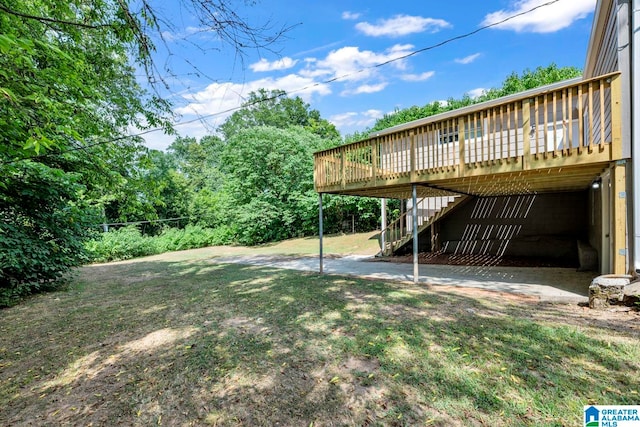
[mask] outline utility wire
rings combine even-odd
[[[80,22],[63,20],[59,19],[55,19],[23,13],[10,9],[3,4],[0,4],[0,10],[4,12],[21,18],[33,20],[45,23],[60,24],[78,27],[88,29],[114,28],[114,26],[110,24],[101,24],[93,25]]]
[[[353,72],[338,76],[297,89],[266,98],[262,98],[249,103],[208,114],[196,117],[198,118],[172,124],[174,127],[181,126],[205,120],[206,119],[232,112],[264,102],[272,101],[285,96],[307,90],[321,85],[334,83],[334,82],[345,79],[370,69],[379,68],[384,66],[419,54],[424,52],[438,48],[455,41],[470,37],[484,30],[501,25],[516,18],[526,15],[544,7],[557,3],[562,0],[552,0],[527,10],[510,16],[496,22],[480,27],[475,30],[447,39],[435,44],[415,50],[409,53],[380,63],[365,67]],[[163,130],[163,128],[159,127],[146,130],[135,134],[123,136],[58,152],[47,153],[0,163],[0,166],[11,164],[21,161],[42,158],[55,155],[62,155],[71,152],[83,150],[93,147],[107,144],[119,141],[128,138],[137,137],[154,132]]]

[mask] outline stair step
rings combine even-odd
[[[455,196],[454,200],[450,202],[446,205],[434,211],[432,215],[427,219],[418,228],[418,234],[422,232],[434,223],[441,219],[441,218],[467,200],[471,199],[471,196]],[[411,232],[392,242],[386,242],[385,252],[393,253],[407,244],[413,239],[413,233]]]

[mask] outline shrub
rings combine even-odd
[[[6,171],[5,179],[10,181],[12,185],[0,186],[0,307],[14,304],[21,298],[32,293],[54,288],[62,283],[61,279],[74,267],[87,261],[84,242],[90,235],[90,224],[95,221],[94,210],[83,202],[78,196],[83,189],[78,176],[39,164],[25,162]]]
[[[134,225],[104,233],[98,238],[87,242],[86,248],[92,257],[93,261],[102,262],[121,260],[173,251],[199,248],[214,245],[228,244],[232,242],[233,233],[229,227],[219,227],[215,229],[207,228],[197,225],[187,225],[184,229],[166,228],[157,236],[145,236]]]

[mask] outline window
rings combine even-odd
[[[474,120],[470,122],[465,122],[465,140],[477,138],[482,138],[484,134],[484,130],[487,126],[487,118],[479,120]]]
[[[439,141],[440,144],[445,144],[459,141],[458,129],[457,126],[453,127],[438,129]]]

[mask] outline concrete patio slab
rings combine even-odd
[[[579,303],[588,301],[588,288],[593,278],[598,274],[594,272],[579,272],[574,269],[562,268],[528,267],[462,266],[419,264],[419,282],[427,284],[478,288],[501,292],[506,292],[538,297],[542,301]],[[324,273],[331,274],[400,281],[413,281],[413,265],[404,263],[382,262],[374,262],[373,257],[356,255],[336,258],[325,258],[324,263]],[[238,255],[230,257],[214,258],[213,262],[243,264],[313,272],[319,272],[319,258],[303,256],[299,257],[271,255]]]

